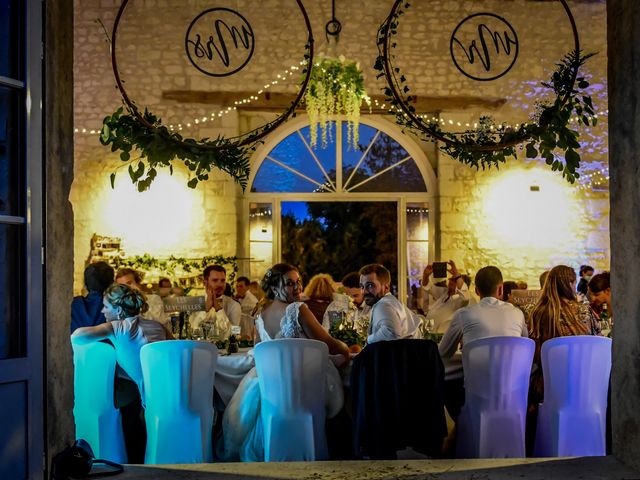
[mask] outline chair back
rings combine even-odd
[[[328,459],[328,452],[325,433],[325,396],[328,359],[328,346],[322,342],[305,339],[280,339],[257,344],[254,352],[261,396],[261,413],[264,436],[265,461],[308,461]]]
[[[354,428],[354,447],[357,458],[382,459],[397,459],[397,451],[410,447],[422,454],[437,457],[441,454],[442,447],[447,431],[444,409],[444,366],[436,345],[432,340],[404,339],[378,342],[367,345],[353,360],[350,381],[350,390],[353,410]]]
[[[74,377],[74,403],[73,412],[75,423],[76,434],[75,438],[87,440],[96,457],[119,463],[127,463],[127,458],[120,412],[114,405],[114,385],[116,365],[116,352],[112,345],[100,341],[82,345],[73,345]]]
[[[469,342],[463,346],[463,363],[465,390],[465,402],[459,418],[457,456],[463,458],[501,458],[510,457],[521,458],[525,457],[525,424],[529,381],[535,345],[533,340],[521,337],[492,337]]]
[[[213,398],[214,379],[217,362],[217,348],[210,343],[186,340],[173,340],[150,343],[141,348],[141,362],[146,395],[146,407],[145,416],[147,431],[147,443],[144,463],[151,464],[167,463],[178,464],[211,462],[213,458],[211,437],[214,419]]]
[[[606,337],[592,336],[568,336],[555,338],[547,341],[542,345],[541,352],[542,367],[544,376],[544,402],[540,405],[534,452],[536,456],[589,456],[606,455],[606,421],[607,399],[611,366],[611,354],[612,340]]]

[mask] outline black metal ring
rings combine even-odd
[[[341,23],[335,18],[331,20],[326,24],[325,29],[327,35],[336,36],[340,33],[342,29]]]
[[[396,0],[387,18],[380,28],[383,32],[382,47],[383,65],[384,76],[393,97],[404,114],[416,125],[418,130],[447,145],[461,146],[470,151],[494,151],[501,150],[515,146],[524,142],[528,138],[523,138],[506,142],[483,145],[468,145],[456,140],[452,140],[440,134],[410,109],[408,103],[399,92],[399,82],[395,74],[390,58],[389,51],[391,47],[391,23],[396,16],[399,7],[405,4],[407,0]],[[579,37],[575,20],[570,10],[566,0],[557,0],[563,7],[571,24],[576,54],[580,59],[580,46]],[[573,89],[578,73],[576,69],[572,77],[570,87],[565,95],[561,100],[562,104],[566,103]]]
[[[208,144],[179,141],[172,136],[168,138],[174,142],[191,148],[196,147],[206,150],[222,150],[233,147],[240,147],[254,144],[272,132],[288,119],[294,112],[304,95],[310,79],[314,56],[314,41],[311,24],[306,10],[301,0],[295,0],[304,19],[308,34],[307,46],[308,54],[305,76],[298,94],[288,109],[274,120],[245,134],[227,139],[229,143],[220,146],[216,146]],[[139,122],[149,129],[158,130],[155,126],[146,121],[126,92],[118,70],[116,54],[117,30],[129,0],[123,0],[115,18],[111,41],[111,54],[112,68],[118,89],[126,106],[131,110]]]

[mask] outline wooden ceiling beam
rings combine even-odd
[[[218,105],[222,109],[235,105],[238,110],[245,111],[278,112],[283,111],[291,105],[295,98],[293,94],[270,92],[266,92],[258,96],[258,100],[253,100],[248,103],[235,103],[257,95],[252,92],[219,92],[184,90],[172,90],[162,92],[162,99],[187,104],[197,103],[202,104]],[[412,104],[418,113],[432,113],[446,111],[464,110],[471,108],[477,108],[485,110],[496,110],[506,103],[506,99],[494,97],[464,96],[437,97],[432,96],[416,96]],[[389,108],[383,109],[376,106],[376,100],[380,106],[385,103],[385,97],[381,95],[375,95],[371,97],[372,101],[371,113],[379,114],[387,112]],[[365,106],[361,111],[368,114],[369,109]]]

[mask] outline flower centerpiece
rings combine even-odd
[[[318,125],[320,125],[322,149],[326,147],[330,133],[328,126],[330,116],[338,114],[345,114],[348,122],[347,133],[347,144],[356,149],[358,144],[358,129],[361,105],[364,100],[370,107],[370,100],[364,88],[364,80],[362,72],[356,62],[346,60],[343,55],[337,59],[323,58],[313,64],[309,83],[304,98],[310,123],[311,146],[316,147],[318,138]]]

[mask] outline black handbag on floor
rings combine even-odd
[[[75,441],[73,445],[68,447],[53,457],[50,476],[51,480],[66,480],[84,478],[93,478],[111,476],[121,473],[125,470],[122,465],[107,460],[95,459],[93,452],[89,444],[83,438]],[[99,472],[91,473],[93,465],[97,466],[104,465],[113,468],[109,470]]]

